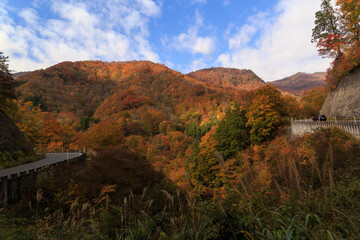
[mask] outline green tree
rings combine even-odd
[[[226,159],[233,156],[238,152],[243,149],[247,147],[249,143],[249,130],[247,126],[247,119],[245,110],[240,110],[238,106],[233,107],[235,108],[228,108],[226,111],[226,115],[224,119],[220,122],[215,134],[214,137],[217,142],[216,149]]]
[[[15,107],[15,104],[11,101],[16,98],[15,91],[15,85],[16,85],[15,81],[8,68],[8,57],[4,56],[2,51],[1,53],[0,51],[0,109],[3,110],[8,113],[10,111]]]
[[[312,41],[317,43],[318,50],[320,55],[326,57],[339,57],[343,54],[341,48],[343,40],[343,34],[341,30],[341,23],[339,14],[335,10],[332,6],[330,0],[322,0],[321,6],[321,10],[316,12],[315,17],[315,26],[312,30]]]

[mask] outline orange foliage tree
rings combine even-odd
[[[246,116],[248,120],[247,125],[250,129],[250,139],[252,143],[261,143],[262,141],[270,139],[273,135],[275,130],[283,123],[286,121],[287,114],[283,99],[280,92],[277,88],[270,84],[267,85],[252,92],[251,93],[252,100],[250,101],[248,109]]]
[[[63,130],[57,121],[54,115],[50,113],[44,112],[42,114],[42,126],[40,132],[39,130],[40,139],[39,143],[40,142],[39,146],[49,152],[57,151],[61,151],[63,146]]]
[[[17,107],[18,105],[18,110],[15,117],[15,122],[18,127],[24,134],[27,141],[37,146],[41,142],[40,135],[41,123],[42,119],[41,112],[39,108],[33,106],[32,102],[16,101]]]
[[[358,0],[337,0],[336,3],[337,8],[333,8],[330,0],[323,0],[321,6],[321,10],[316,13],[315,26],[313,30],[313,36],[312,41],[318,42],[317,43],[319,54],[328,57],[334,57],[335,59],[332,64],[332,69],[328,70],[328,75],[326,81],[331,89],[335,89],[339,81],[343,76],[347,75],[350,71],[359,66],[360,56],[360,5]]]
[[[300,101],[301,104],[300,107],[304,117],[310,117],[315,115],[319,113],[325,101],[328,94],[328,89],[324,87],[317,87],[319,88],[314,88],[304,93]]]
[[[80,148],[81,145],[94,150],[97,151],[104,148],[120,146],[122,145],[124,140],[124,136],[123,131],[119,124],[115,120],[109,119],[97,124],[89,128],[87,132],[85,132],[83,138],[79,137],[80,141]]]

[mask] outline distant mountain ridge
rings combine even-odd
[[[305,92],[311,90],[312,88],[325,86],[325,84],[326,72],[306,73],[300,72],[293,75],[280,80],[277,80],[270,83],[277,87],[281,90],[296,95],[301,95]]]
[[[12,74],[15,79],[19,79],[18,78],[26,75],[27,74],[31,72],[29,71],[25,71],[27,72],[17,72]]]
[[[219,86],[226,88],[232,88],[242,90],[250,90],[258,88],[264,86],[265,82],[260,78],[252,71],[247,69],[241,69],[229,68],[217,67],[213,68],[210,68],[198,70],[194,72],[189,73],[186,75],[199,81]]]
[[[74,113],[81,118],[94,115],[98,117],[121,110],[137,108],[144,105],[160,108],[170,108],[179,114],[179,110],[185,107],[192,108],[199,103],[196,108],[204,108],[203,104],[216,95],[227,96],[235,94],[240,96],[245,90],[252,90],[266,85],[257,75],[250,70],[243,70],[228,68],[217,68],[203,69],[185,75],[169,68],[162,64],[158,64],[146,61],[112,62],[90,61],[79,61],[77,62],[63,62],[45,69],[34,71],[20,77],[16,80],[22,83],[17,89],[20,98],[40,106],[43,111],[56,112],[58,113],[62,111]],[[213,111],[209,109],[205,111]]]

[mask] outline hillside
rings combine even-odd
[[[214,97],[221,101],[221,91],[216,91],[203,85],[195,80],[185,76],[178,72],[172,70],[163,65],[145,61],[119,62],[82,61],[80,62],[63,62],[49,68],[32,72],[19,78],[24,84],[18,87],[18,93],[23,101],[31,101],[35,106],[39,106],[44,111],[55,113],[66,112],[74,113],[81,118],[92,117],[103,118],[124,111],[132,112],[141,107],[143,108],[150,107],[162,111],[164,115],[169,116],[174,114],[181,115],[184,109],[190,112],[199,110],[216,114],[211,104],[205,104],[211,102]]]
[[[228,88],[242,90],[250,90],[258,88],[266,84],[253,72],[249,70],[242,69],[242,70],[231,68],[225,68],[219,67],[217,68],[212,68],[204,69],[189,73],[188,76],[202,82],[224,87],[224,88]]]
[[[324,72],[319,72],[310,74],[308,73],[302,73],[300,72],[293,75],[280,80],[278,80],[271,82],[274,86],[278,87],[281,91],[288,92],[295,95],[301,95],[305,92],[311,90],[312,88],[325,86],[325,81],[326,73]]]
[[[215,86],[210,86],[170,69],[163,65],[145,61],[118,62],[82,61],[80,62],[63,62],[43,70],[34,71],[17,79],[25,83],[17,88],[21,108],[24,115],[23,119],[41,119],[39,124],[27,124],[31,121],[23,121],[19,123],[24,129],[33,129],[25,136],[29,139],[42,139],[36,142],[36,147],[50,151],[54,151],[66,148],[78,149],[85,145],[94,149],[100,146],[112,146],[124,141],[124,137],[136,136],[137,141],[142,141],[147,138],[151,138],[160,133],[165,133],[173,131],[181,131],[182,138],[186,137],[183,133],[189,124],[196,128],[203,124],[209,127],[223,117],[229,102],[236,99],[239,103],[244,101],[244,95],[242,91],[230,92]],[[109,136],[101,142],[97,139],[99,134],[104,134],[103,128],[107,128]],[[41,108],[33,113],[28,110]],[[190,143],[186,139],[186,150]],[[54,134],[47,134],[50,130]]]
[[[28,143],[26,141],[23,134],[13,122],[1,109],[0,112],[0,169],[4,167],[12,165],[19,161],[19,158],[22,158],[34,155],[34,153],[31,145]]]

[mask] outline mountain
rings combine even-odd
[[[63,62],[43,70],[34,71],[18,78],[23,84],[17,88],[19,98],[25,101],[31,101],[35,106],[39,106],[42,110],[56,114],[65,112],[75,114],[81,118],[88,118],[93,117],[103,119],[117,115],[116,119],[122,114],[133,114],[140,118],[149,111],[167,121],[173,116],[180,117],[185,121],[194,118],[193,113],[202,116],[203,120],[217,118],[217,108],[221,105],[227,105],[227,99],[239,97],[241,92],[224,94],[224,90],[215,85],[211,86],[173,70],[161,64],[152,63],[148,61],[112,62],[90,61],[80,61],[78,62]]]
[[[74,113],[81,117],[92,115],[103,100],[112,94],[118,77],[116,71],[117,67],[122,67],[121,63],[117,64],[113,70],[113,64],[103,63],[99,61],[91,61],[87,62],[63,62],[43,70],[38,70],[27,74],[16,79],[22,83],[17,89],[20,99],[27,101],[32,101],[35,105],[40,107],[43,111],[56,112],[65,111]]]
[[[326,72],[318,72],[310,74],[308,73],[303,73],[299,72],[289,77],[287,77],[281,80],[277,80],[270,83],[277,87],[282,91],[291,93],[295,95],[301,95],[305,92],[310,90],[315,87],[320,87],[325,86],[325,84]]]
[[[202,82],[219,86],[226,88],[242,90],[250,90],[258,88],[265,85],[264,81],[258,77],[255,73],[250,70],[242,69],[226,68],[219,67],[215,68],[202,69],[188,74],[186,75],[190,77]]]

